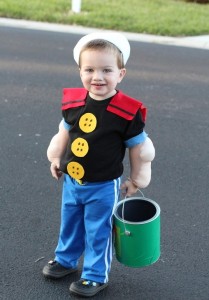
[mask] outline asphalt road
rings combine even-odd
[[[128,70],[127,76],[121,84],[120,89],[132,96],[141,99],[149,108],[148,118],[146,128],[156,147],[156,157],[153,163],[153,175],[151,185],[143,191],[147,197],[156,201],[161,206],[161,256],[158,262],[146,268],[133,268],[125,267],[114,259],[110,279],[110,286],[93,299],[163,300],[209,300],[209,270],[209,162],[208,158],[209,138],[209,52],[204,50],[131,42],[132,52],[127,66]],[[79,299],[69,295],[68,286],[72,281],[79,278],[80,272],[57,282],[46,280],[41,276],[41,271],[46,262],[53,257],[53,252],[56,245],[60,220],[60,206],[61,184],[51,178],[45,152],[51,137],[56,131],[61,117],[60,108],[60,100],[63,87],[75,87],[81,85],[72,54],[73,47],[80,36],[73,34],[48,32],[0,27],[0,165],[1,169],[0,192],[0,300],[52,300]],[[127,160],[125,162],[125,176],[128,176]]]

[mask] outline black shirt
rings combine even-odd
[[[72,177],[86,181],[93,182],[111,180],[117,178],[123,174],[123,163],[126,147],[124,142],[129,139],[143,132],[144,125],[140,111],[139,109],[134,118],[130,121],[111,112],[107,111],[107,107],[113,97],[100,101],[94,100],[88,95],[84,106],[77,107],[68,109],[63,111],[63,115],[64,119],[71,127],[69,131],[70,136],[70,140],[64,156],[61,161],[61,170]]]

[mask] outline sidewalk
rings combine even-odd
[[[150,43],[154,43],[168,45],[186,47],[204,49],[209,49],[209,35],[189,37],[175,37],[159,36],[146,34],[142,34],[123,32],[123,33],[129,40]],[[46,23],[31,21],[11,19],[4,18],[0,18],[0,26],[20,28],[38,30],[60,32],[84,35],[93,32],[101,29],[89,28],[80,26],[76,26],[56,24]]]

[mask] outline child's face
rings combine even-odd
[[[91,97],[96,100],[103,100],[108,98],[112,96],[116,93],[115,89],[118,83],[119,84],[125,75],[126,71],[125,69],[119,69],[117,63],[117,58],[115,54],[108,50],[86,50],[81,53],[80,62],[80,76],[84,87],[88,90]]]

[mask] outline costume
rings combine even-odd
[[[145,117],[146,119],[146,109],[141,102],[131,98],[119,91],[116,95],[108,99],[101,101],[96,101],[90,98],[86,90],[82,88],[78,89],[65,89],[62,102],[63,116],[65,121],[71,126],[70,131],[70,140],[65,154],[61,161],[60,169],[65,173],[76,179],[84,181],[92,182],[110,180],[120,177],[123,172],[123,167],[122,163],[125,153],[126,146],[125,141],[139,135],[143,132]]]
[[[146,109],[142,103],[118,91],[116,95],[108,99],[97,101],[89,97],[88,92],[82,88],[80,89],[65,89],[62,104],[63,116],[65,123],[69,125],[70,140],[65,154],[61,160],[61,169],[65,174],[63,189],[62,208],[62,220],[58,244],[55,253],[56,255],[55,260],[65,267],[69,267],[76,268],[78,261],[84,250],[84,257],[83,270],[81,278],[103,283],[107,282],[111,264],[112,256],[112,215],[119,196],[120,178],[123,172],[123,165],[122,163],[125,153],[126,146],[135,144],[145,141],[146,135],[143,131],[146,114]]]

